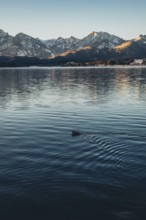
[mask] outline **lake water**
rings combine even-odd
[[[106,220],[110,219],[115,220],[142,220],[146,219],[146,105],[146,68],[27,68],[22,69],[0,69],[0,219],[5,220],[5,219],[78,220]],[[77,130],[81,132],[80,136],[72,137],[71,130]]]

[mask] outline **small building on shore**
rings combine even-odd
[[[144,60],[142,59],[134,59],[134,61],[130,64],[133,65],[143,65]]]

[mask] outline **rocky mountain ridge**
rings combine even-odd
[[[113,35],[109,34],[105,32],[93,32],[91,33],[82,39],[78,39],[74,37],[66,38],[67,39],[60,37],[59,38],[52,40],[47,40],[45,43],[50,50],[56,55],[66,52],[66,51],[79,49],[88,46],[93,46],[99,49],[106,48],[113,48],[118,45],[124,42],[124,40],[123,39]]]
[[[67,51],[64,53],[60,54],[55,58],[60,57],[62,57],[69,62],[74,61],[72,62],[84,61],[85,62],[90,61],[103,60],[107,60],[116,59],[114,60],[121,59],[141,59],[146,58],[146,35],[140,35],[139,37],[128,41],[124,41],[124,39],[122,43],[122,39],[119,39],[120,43],[119,45],[117,40],[117,45],[112,44],[110,40],[105,43],[105,37],[103,43],[103,45],[101,40],[100,38],[100,43],[82,47],[74,50]],[[108,42],[108,46],[107,43],[107,42]],[[110,39],[110,35],[109,38]]]
[[[2,30],[0,30],[0,56],[23,56],[34,57],[45,58],[53,55],[51,51],[48,48],[41,40],[37,39],[34,38],[25,34],[21,33],[18,34],[14,37],[10,35]]]
[[[51,56],[55,56],[70,50],[74,50],[79,49],[83,47],[89,46],[93,46],[99,49],[101,49],[105,47],[108,48],[112,48],[124,42],[124,40],[120,38],[113,35],[111,35],[105,32],[93,32],[87,36],[82,39],[79,39],[72,36],[69,38],[64,38],[60,37],[56,39],[54,39],[43,41],[37,38],[34,38],[25,34],[21,33],[20,33],[15,36],[14,37],[10,35],[2,30],[0,30],[0,56],[25,56],[32,57],[47,58]]]
[[[137,59],[146,58],[146,35],[139,35],[139,37],[128,41],[114,35],[104,32],[93,32],[81,39],[76,38],[72,36],[69,38],[64,38],[60,37],[56,39],[53,39],[44,41],[37,38],[34,38],[23,33],[20,33],[15,36],[12,36],[0,29],[0,56],[17,57],[34,57],[42,59],[55,59],[50,62],[55,62],[55,60],[62,60],[64,62],[72,62],[93,61],[100,60],[123,59]]]

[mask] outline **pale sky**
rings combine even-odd
[[[66,37],[74,36],[78,38],[81,38],[89,34],[93,31],[104,31],[118,36],[127,39],[136,38],[140,33],[146,35],[146,0],[77,0],[11,0],[0,0],[0,28],[7,32],[13,36],[20,32],[36,37],[43,39],[47,39],[56,38],[61,36]]]

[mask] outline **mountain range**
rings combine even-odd
[[[117,36],[104,32],[93,32],[81,39],[76,38],[72,36],[69,38],[64,38],[60,37],[56,39],[44,40],[46,41],[36,38],[34,38],[23,33],[20,33],[15,36],[12,36],[0,29],[0,57],[28,57],[32,58],[33,57],[41,59],[48,59],[51,63],[60,62],[84,62],[101,60],[122,59],[137,59],[146,58],[146,35],[141,35],[137,38],[129,40],[125,40]]]

